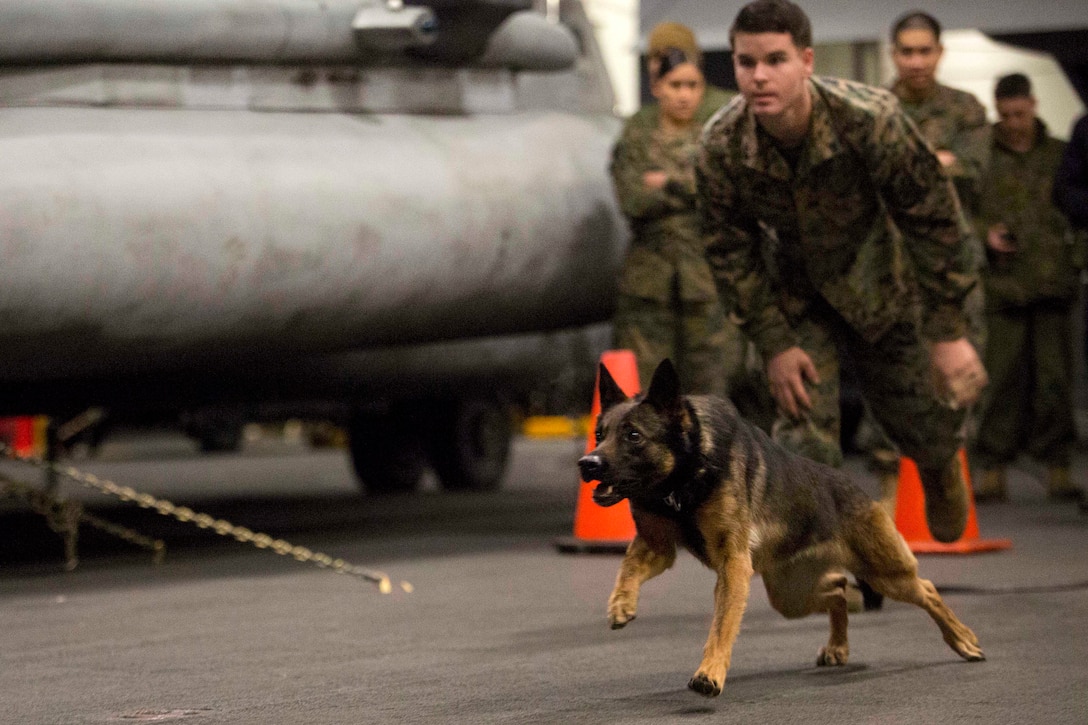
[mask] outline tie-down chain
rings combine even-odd
[[[41,469],[51,474],[72,480],[85,487],[176,519],[256,547],[342,574],[352,575],[374,583],[384,595],[392,592],[392,583],[387,574],[353,565],[341,559],[258,532],[166,500],[67,466],[61,466],[37,456],[19,454],[0,441],[0,455]],[[64,538],[68,569],[73,569],[77,562],[77,537],[79,523],[86,523],[129,542],[153,551],[156,563],[161,561],[166,547],[161,540],[155,540],[87,513],[79,503],[61,499],[28,485],[0,476],[0,492],[23,499],[38,513],[44,515],[50,527]],[[401,581],[399,586],[406,592],[412,592],[411,583]]]

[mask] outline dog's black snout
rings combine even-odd
[[[594,453],[590,453],[579,459],[578,464],[583,481],[598,480],[606,467],[602,458],[598,455]]]

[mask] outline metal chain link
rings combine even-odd
[[[160,539],[153,539],[126,527],[111,522],[89,513],[85,509],[81,512],[80,521],[124,541],[151,551],[153,563],[157,565],[163,562],[165,555],[165,542]]]
[[[164,516],[173,518],[184,523],[191,523],[202,529],[209,529],[219,535],[233,538],[238,542],[251,544],[260,549],[266,549],[282,556],[288,556],[300,562],[314,564],[320,568],[328,569],[336,573],[352,575],[376,584],[382,594],[389,594],[392,590],[392,583],[387,574],[353,565],[341,559],[278,539],[266,534],[235,525],[224,519],[217,519],[206,513],[199,513],[188,507],[176,505],[168,500],[156,497],[79,470],[73,467],[66,467],[44,460],[38,456],[19,454],[6,444],[0,441],[0,454],[12,460],[28,464],[75,481],[83,486],[128,502],[135,502],[140,508],[151,509]],[[399,586],[407,593],[414,589],[410,583],[402,581]]]

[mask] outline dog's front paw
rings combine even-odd
[[[698,673],[688,682],[688,688],[706,697],[715,697],[721,694],[722,683],[716,682],[704,673]]]
[[[608,620],[611,629],[621,629],[636,618],[635,611],[633,607],[629,609],[621,607],[610,607],[608,615]]]
[[[950,643],[954,650],[967,661],[984,661],[986,658],[977,641],[973,642],[963,640]]]
[[[978,638],[968,627],[957,622],[958,626],[951,627],[945,635],[945,641],[962,657],[968,661],[985,661],[985,656],[979,644]]]
[[[608,618],[609,624],[612,629],[620,629],[636,618],[637,600],[621,594],[614,594],[610,597],[608,609]]]
[[[849,648],[846,646],[836,646],[834,647],[829,645],[821,648],[817,660],[817,666],[841,666],[847,663],[849,655]]]

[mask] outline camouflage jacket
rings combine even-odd
[[[1004,254],[989,251],[990,265],[984,277],[988,307],[997,309],[1018,306],[1041,300],[1071,301],[1077,293],[1081,252],[1074,246],[1071,225],[1053,201],[1053,181],[1067,144],[1048,135],[1045,123],[1036,120],[1036,143],[1026,152],[1015,152],[1004,143],[999,123],[992,127],[988,167],[983,170],[980,184],[981,204],[976,223],[980,235],[984,238],[990,226],[1002,222],[1008,227],[1017,249],[1016,253]]]
[[[923,137],[934,150],[949,150],[957,156],[957,162],[945,170],[951,176],[962,201],[967,208],[974,209],[977,203],[977,185],[980,172],[985,159],[986,110],[973,94],[938,84],[925,99],[918,101],[909,98],[901,81],[897,82],[889,89],[897,96],[903,109],[918,127]]]
[[[1055,180],[1054,199],[1075,227],[1083,233],[1088,232],[1088,114],[1080,117],[1075,124]]]
[[[722,298],[767,359],[799,342],[793,325],[805,314],[815,294],[821,296],[863,337],[873,342],[897,323],[921,321],[928,340],[951,340],[966,334],[963,299],[978,281],[969,250],[970,228],[940,164],[890,92],[841,79],[811,79],[813,110],[810,128],[794,169],[755,120],[742,97],[723,109],[706,125],[696,170],[708,246],[707,255]]]
[[[678,286],[681,299],[692,301],[715,301],[717,294],[705,257],[705,246],[697,213],[694,160],[702,124],[733,96],[722,89],[708,88],[689,132],[681,136],[669,136],[658,130],[659,109],[656,104],[646,105],[629,119],[613,149],[611,172],[617,197],[622,210],[629,220],[632,228],[632,242],[621,273],[619,288],[622,294],[663,301],[671,300],[674,283]],[[664,170],[670,180],[661,190],[649,190],[643,185],[642,175],[649,170]]]

